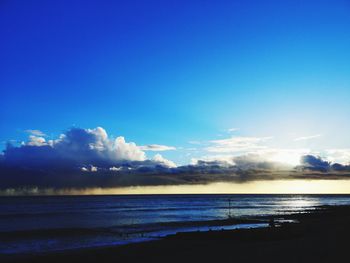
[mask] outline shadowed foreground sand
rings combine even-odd
[[[66,252],[41,255],[30,255],[18,257],[0,257],[1,262],[60,262],[64,263],[75,262],[160,262],[238,262],[350,262],[350,206],[342,207],[328,207],[323,210],[304,215],[291,215],[287,218],[300,220],[300,224],[286,224],[281,227],[271,228],[188,233],[182,233],[157,241],[115,247],[92,249],[84,249]]]

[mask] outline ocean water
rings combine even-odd
[[[265,226],[265,223],[257,224],[223,225],[209,226],[209,221],[227,219],[229,215],[236,217],[272,215],[281,215],[294,212],[303,213],[324,205],[350,205],[350,195],[132,195],[130,196],[64,196],[0,197],[0,254],[34,253],[79,248],[115,245],[150,240],[181,231],[205,231],[211,229],[230,229],[246,227],[258,227]]]

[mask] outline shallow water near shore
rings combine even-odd
[[[350,205],[350,195],[135,195],[133,196],[64,196],[0,197],[0,253],[5,254],[36,253],[52,251],[125,244],[132,242],[141,242],[154,239],[178,232],[195,231],[201,231],[242,228],[261,227],[267,226],[266,222],[233,222],[229,224],[226,220],[230,216],[236,218],[257,217],[275,215],[283,218],[283,214],[296,213],[305,213],[318,207],[326,205]]]

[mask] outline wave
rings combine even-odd
[[[215,206],[207,207],[209,206],[187,207],[178,207],[170,208],[172,207],[160,208],[147,208],[141,207],[143,208],[132,207],[128,208],[124,207],[106,207],[98,209],[91,209],[93,208],[85,209],[72,210],[60,211],[43,211],[41,212],[29,211],[25,213],[11,212],[0,212],[0,218],[18,217],[37,216],[48,216],[67,215],[89,213],[89,214],[94,213],[113,213],[142,212],[156,212],[193,211],[203,211],[204,208],[207,211],[215,211],[233,209],[231,210],[246,209],[255,209],[257,208],[262,209],[271,208],[277,206],[274,204],[269,205],[249,205],[227,206]]]
[[[166,222],[142,224],[132,224],[119,226],[88,228],[61,228],[39,229],[12,231],[4,231],[0,232],[0,239],[12,239],[33,238],[64,237],[70,236],[99,235],[107,235],[124,236],[129,234],[146,233],[163,230],[171,228],[196,227],[209,226],[220,226],[245,224],[261,223],[267,221],[263,219],[253,218],[235,218],[230,219],[211,220],[193,221],[180,221]]]

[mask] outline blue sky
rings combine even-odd
[[[138,145],[156,144],[174,146],[177,150],[165,151],[161,154],[179,164],[189,163],[192,158],[210,157],[264,150],[284,152],[288,149],[311,151],[321,155],[334,154],[343,159],[350,154],[349,126],[350,70],[350,5],[348,1],[113,1],[3,1],[0,5],[0,62],[1,111],[0,148],[4,149],[6,140],[26,141],[28,130],[40,130],[46,134],[46,140],[55,138],[71,127],[94,128],[101,125],[112,137],[122,136]],[[252,146],[237,152],[237,140],[246,142],[257,137]],[[218,146],[218,139],[230,149],[210,151],[210,146]],[[281,159],[285,160],[294,155],[289,152]],[[238,128],[228,133],[229,128]],[[231,138],[238,138],[232,143]]]

